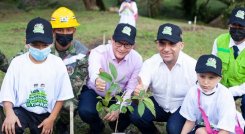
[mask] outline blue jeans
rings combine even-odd
[[[19,127],[16,123],[15,128],[15,133],[18,134],[23,134],[25,128],[29,128],[30,129],[30,133],[33,134],[40,134],[42,132],[42,128],[38,128],[38,124],[39,126],[43,120],[47,118],[50,114],[51,113],[38,114],[31,112],[30,112],[25,109],[21,107],[15,107],[13,108],[14,112],[19,119],[22,127]]]
[[[86,86],[83,86],[83,88],[79,97],[79,99],[78,112],[81,119],[85,122],[89,124],[90,128],[90,132],[94,134],[98,134],[103,132],[104,127],[104,123],[103,122],[100,118],[98,113],[96,109],[96,105],[98,101],[98,100],[96,97],[98,96],[96,92],[94,90],[90,89]],[[120,132],[122,132],[130,125],[129,112],[125,113],[127,114],[120,114],[119,117],[118,129],[116,129]],[[114,122],[108,122],[112,130],[113,128],[114,130],[116,121]],[[116,103],[115,98],[112,98],[112,100],[109,105]]]
[[[180,108],[175,112],[174,113],[166,112],[161,108],[155,100],[153,96],[149,98],[153,101],[156,112],[156,117],[155,117],[151,114],[150,110],[146,108],[142,117],[139,116],[136,103],[131,105],[134,107],[134,111],[131,115],[131,121],[134,125],[138,127],[142,134],[147,134],[152,133],[150,134],[158,133],[158,131],[153,122],[153,121],[162,122],[167,122],[167,126],[166,127],[168,134],[180,134],[183,126],[185,122],[185,118],[180,115],[179,112]]]

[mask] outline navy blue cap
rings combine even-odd
[[[245,8],[244,7],[241,7],[233,9],[231,15],[229,19],[229,24],[240,24],[241,26],[245,26]]]
[[[26,30],[26,44],[29,44],[33,42],[38,41],[42,42],[48,45],[53,43],[53,40],[52,27],[49,21],[46,20],[42,18],[38,17],[33,19],[28,23]]]
[[[124,41],[131,45],[134,45],[135,43],[136,32],[136,28],[135,27],[128,24],[123,23],[119,23],[121,24],[118,24],[115,30],[113,35],[113,39],[117,42]]]
[[[168,23],[161,25],[158,30],[157,39],[158,40],[166,40],[174,43],[178,43],[178,42],[182,41],[181,34],[182,34],[182,30],[176,25]]]
[[[210,54],[211,55],[204,55],[200,56],[198,60],[196,65],[195,70],[198,73],[206,73],[210,72],[216,74],[221,77],[222,77],[222,62],[220,58],[214,55]]]

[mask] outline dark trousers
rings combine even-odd
[[[131,105],[134,107],[134,111],[131,115],[131,121],[134,125],[138,127],[142,134],[151,134],[158,133],[158,131],[153,122],[153,121],[162,122],[167,122],[167,127],[166,125],[167,133],[170,134],[180,134],[183,126],[185,122],[186,121],[184,117],[182,117],[179,113],[180,108],[174,113],[166,112],[160,107],[153,97],[151,97],[149,98],[153,101],[156,113],[156,117],[155,117],[151,114],[150,110],[146,108],[142,117],[139,116],[136,103]]]
[[[245,120],[245,95],[243,95],[239,98],[242,98],[241,103],[241,108],[240,106],[242,114],[242,115]]]
[[[90,128],[90,132],[94,134],[101,134],[104,128],[104,124],[100,117],[99,118],[99,114],[96,109],[96,105],[99,100],[96,97],[98,96],[96,92],[94,90],[90,89],[86,86],[85,87],[84,85],[79,98],[78,112],[81,119],[85,122],[89,124]],[[117,130],[120,132],[123,132],[130,124],[129,113],[127,112],[126,114],[122,114],[122,112],[119,116],[119,121]],[[114,130],[116,121],[114,122],[109,122],[110,127]],[[112,98],[112,101],[109,103],[112,104],[116,103],[115,98]]]
[[[14,107],[13,109],[16,115],[19,119],[22,127],[19,127],[16,123],[15,128],[15,130],[16,134],[23,134],[25,129],[25,128],[29,128],[30,129],[30,133],[33,134],[40,134],[42,132],[42,128],[38,128],[38,124],[39,126],[43,120],[47,118],[50,114],[50,113],[41,114],[37,114],[32,112],[30,112],[25,109],[21,107]]]

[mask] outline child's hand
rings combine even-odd
[[[18,123],[16,124],[20,127],[22,127],[18,117],[16,116],[14,112],[11,113],[7,115],[6,116],[6,117],[2,125],[2,132],[5,132],[7,134],[15,134],[15,124]]]
[[[41,134],[52,134],[53,130],[53,128],[54,120],[50,118],[47,118],[44,120],[43,121],[38,127],[39,128],[43,127],[42,130]]]

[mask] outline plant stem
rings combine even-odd
[[[116,121],[115,132],[116,134],[117,132],[117,130],[119,117],[118,117]]]

